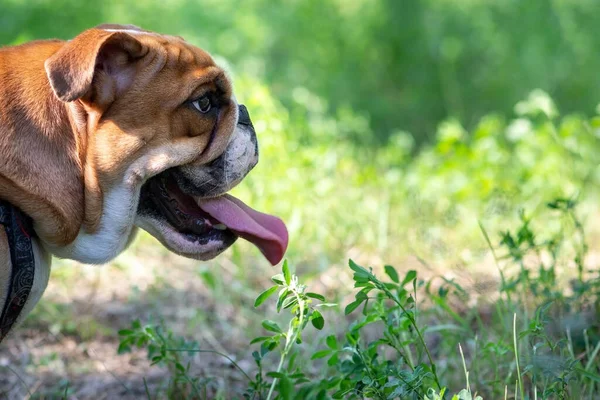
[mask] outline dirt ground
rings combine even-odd
[[[41,302],[22,327],[0,347],[0,398],[13,399],[47,398],[92,399],[133,399],[146,398],[144,379],[151,394],[167,383],[168,370],[157,366],[151,366],[144,351],[138,349],[123,355],[116,354],[119,343],[118,330],[130,327],[133,320],[139,319],[144,323],[161,320],[176,333],[198,341],[202,347],[217,350],[233,358],[242,368],[251,371],[254,365],[248,348],[247,331],[251,307],[246,307],[242,314],[235,306],[236,302],[245,301],[252,305],[254,292],[250,291],[247,300],[242,287],[235,291],[236,295],[226,301],[215,301],[226,292],[216,288],[209,288],[198,272],[207,265],[172,255],[151,239],[144,238],[112,264],[100,267],[81,265],[72,262],[55,260],[49,286]],[[236,380],[237,373],[227,359],[209,354],[201,354],[191,358],[194,375],[212,377],[217,388]],[[235,268],[227,258],[214,262],[226,279],[227,275],[236,273]],[[203,325],[209,325],[211,329],[201,329]]]
[[[22,327],[0,346],[0,399],[134,399],[147,398],[146,387],[153,400],[156,393],[163,393],[171,374],[163,367],[150,365],[145,350],[134,350],[130,353],[118,355],[119,330],[129,328],[134,320],[139,319],[143,325],[161,323],[176,334],[197,342],[202,349],[215,350],[227,355],[251,376],[256,372],[249,340],[265,334],[259,323],[265,318],[276,319],[280,317],[265,304],[259,310],[252,307],[256,296],[269,286],[271,276],[278,272],[257,256],[250,247],[236,244],[236,250],[207,263],[190,260],[173,255],[148,235],[142,233],[134,245],[112,263],[101,267],[77,264],[69,261],[55,260],[49,285],[44,297]],[[489,253],[476,267],[465,268],[465,264],[457,263],[451,268],[433,265],[411,256],[398,270],[418,269],[422,279],[442,274],[448,279],[454,279],[466,288],[484,293],[498,285],[497,269]],[[218,393],[227,398],[241,394],[248,387],[245,378],[226,358],[208,353],[201,353],[185,359],[191,361],[191,376],[210,379],[212,391],[211,398]],[[297,274],[310,284],[310,289],[342,304],[347,304],[351,298],[352,276],[344,265],[331,265],[326,271],[316,272],[311,265],[296,265]],[[351,249],[343,259],[351,258],[369,265],[384,265],[383,261]],[[339,310],[325,316],[326,322],[343,330],[347,322]],[[304,343],[318,348],[327,334],[317,333]],[[600,263],[599,252],[592,252],[588,264],[597,267]]]

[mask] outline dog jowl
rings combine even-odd
[[[40,298],[47,284],[51,255],[89,263],[105,263],[117,256],[132,240],[138,228],[144,229],[175,253],[195,259],[208,260],[218,255],[241,237],[255,244],[273,265],[281,261],[288,242],[287,229],[279,218],[254,210],[227,192],[241,181],[258,161],[258,143],[248,110],[236,101],[229,78],[207,53],[181,38],[153,33],[133,26],[103,25],[83,32],[70,41],[46,40],[0,49],[0,200],[31,221],[30,246],[36,274],[26,297],[15,300],[10,289],[18,269],[9,235],[21,230],[0,229],[0,304],[23,303],[15,325],[26,315]]]

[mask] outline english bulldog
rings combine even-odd
[[[230,79],[206,52],[177,37],[154,33],[134,26],[101,25],[85,31],[69,41],[45,40],[0,49],[0,313],[0,340],[16,327],[38,302],[47,286],[52,255],[94,265],[109,262],[131,244],[138,227],[148,232],[174,253],[198,260],[209,260],[221,253],[241,237],[255,244],[273,265],[282,260],[289,239],[285,225],[279,218],[256,211],[227,193],[242,180],[258,161],[257,138],[247,109],[235,100]]]

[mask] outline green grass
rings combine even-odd
[[[557,231],[540,233],[531,230],[531,220],[522,213],[520,226],[501,234],[498,247],[493,249],[499,270],[499,283],[485,293],[477,293],[449,279],[421,279],[415,269],[402,274],[387,264],[381,275],[350,261],[356,295],[344,308],[345,324],[327,325],[323,316],[335,313],[318,311],[332,306],[322,295],[309,292],[284,262],[282,272],[271,279],[276,284],[256,297],[255,308],[277,293],[276,312],[289,309],[291,315],[288,330],[271,320],[262,321],[265,334],[248,341],[257,348],[253,353],[256,367],[246,372],[230,359],[247,386],[242,396],[252,399],[325,399],[329,398],[420,399],[428,400],[449,398],[449,390],[458,392],[452,399],[495,398],[546,399],[594,399],[600,395],[600,328],[597,318],[600,307],[600,271],[588,268],[584,261],[588,250],[581,223],[576,214],[574,201],[559,199],[547,204],[547,211],[539,217],[562,220]],[[147,348],[151,362],[167,364],[171,373],[165,396],[171,398],[211,398],[216,394],[208,390],[210,379],[201,382],[180,358],[183,353],[214,352],[174,336],[166,327],[143,326],[137,320],[130,330],[121,330],[120,352],[129,350],[132,345]],[[317,340],[307,327],[309,323],[327,336],[315,351],[303,342]],[[221,396],[228,398],[241,397],[243,392],[231,391],[224,385]],[[572,278],[567,291],[560,283],[563,278]],[[490,235],[482,228],[482,233],[488,241]]]
[[[431,144],[435,139],[434,131],[439,122],[454,117],[472,129],[483,116],[493,111],[510,117],[513,105],[533,89],[540,88],[551,94],[565,112],[592,115],[599,102],[600,85],[596,75],[600,65],[600,33],[595,16],[600,12],[600,4],[594,0],[507,0],[500,2],[493,0],[415,0],[408,3],[395,0],[312,0],[296,1],[246,0],[242,4],[234,0],[180,0],[166,4],[156,0],[121,1],[107,0],[98,5],[72,0],[2,0],[0,26],[0,44],[10,44],[38,38],[59,37],[67,40],[92,25],[108,22],[136,24],[148,29],[179,35],[228,60],[238,73],[250,76],[272,88],[276,96],[288,107],[312,94],[307,105],[311,110],[324,109],[341,119],[350,112],[357,121],[344,127],[344,138],[364,146],[385,143],[399,131],[408,131],[417,144]]]
[[[256,250],[246,243],[236,243],[225,255],[204,264],[173,256],[145,233],[111,266],[96,268],[61,262],[54,268],[49,291],[19,336],[11,344],[31,353],[31,361],[17,363],[23,370],[7,371],[19,393],[28,393],[34,376],[42,382],[36,392],[43,399],[64,388],[64,378],[73,394],[89,389],[90,381],[115,395],[139,398],[148,390],[154,398],[238,398],[247,392],[264,399],[275,381],[273,392],[281,397],[282,385],[292,385],[292,396],[335,395],[383,398],[398,390],[397,398],[433,398],[447,388],[445,397],[463,390],[489,398],[522,398],[521,390],[530,398],[592,398],[598,394],[598,302],[597,231],[598,119],[559,115],[549,96],[537,91],[515,107],[519,117],[509,122],[493,115],[482,119],[475,130],[467,133],[455,120],[440,125],[435,143],[411,157],[406,136],[399,135],[389,147],[361,152],[349,142],[336,141],[335,133],[345,121],[317,112],[297,115],[277,101],[266,86],[246,77],[236,78],[238,93],[253,112],[255,124],[261,133],[261,162],[234,193],[258,209],[281,215],[289,225],[291,241],[287,257],[311,292],[318,292],[340,306],[320,311],[325,322],[322,331],[303,330],[301,345],[289,348],[277,373],[288,333],[265,343],[280,344],[275,348],[248,347],[253,338],[266,336],[262,319],[273,320],[280,328],[291,321],[267,308],[271,298],[258,309],[251,308],[258,293],[266,290],[271,270]],[[143,351],[130,342],[132,354],[116,355],[121,340],[115,332],[130,327],[132,319],[141,321],[132,329]],[[376,269],[359,273],[359,288],[344,264],[348,257]],[[186,345],[192,354],[167,351]],[[345,317],[343,310],[359,301],[359,306]],[[88,346],[102,346],[102,352],[84,350]],[[144,361],[145,351],[152,349],[150,361]],[[362,285],[375,288],[365,294]],[[328,358],[309,360],[315,354]]]

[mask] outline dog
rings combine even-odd
[[[0,311],[0,341],[17,327],[40,299],[48,283],[52,255],[94,265],[106,263],[126,249],[140,228],[148,232],[174,253],[198,260],[209,260],[221,253],[241,237],[254,243],[274,266],[282,259],[288,244],[288,234],[284,223],[277,217],[258,212],[227,193],[242,180],[258,161],[257,139],[247,108],[237,103],[229,77],[206,52],[186,42],[183,38],[159,34],[133,26],[106,24],[85,31],[69,41],[45,40],[0,49]]]

